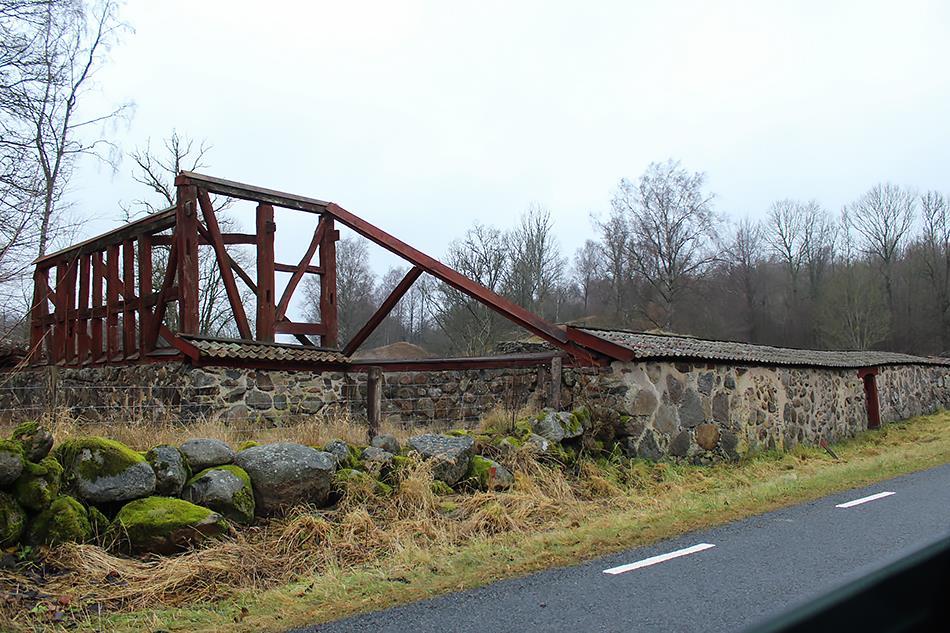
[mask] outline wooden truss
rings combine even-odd
[[[572,332],[553,325],[333,203],[206,176],[192,172],[181,172],[176,179],[177,206],[36,260],[31,315],[31,362],[70,366],[165,359],[170,354],[192,355],[193,349],[181,337],[199,334],[198,248],[212,248],[241,342],[273,342],[277,334],[293,335],[302,345],[315,346],[311,336],[319,337],[321,348],[338,350],[350,357],[381,323],[424,271],[470,296],[539,337],[583,365],[604,363],[606,351],[588,346]],[[406,260],[412,268],[352,339],[341,346],[338,340],[335,245],[339,237],[337,222]],[[316,214],[320,219],[305,253],[297,263],[275,262],[275,207]],[[255,233],[222,233],[212,205],[211,194],[256,202]],[[308,274],[319,276],[319,323],[293,322],[286,314],[299,282]],[[256,253],[256,267],[253,276],[229,255],[227,245],[252,245]],[[238,283],[243,283],[255,297],[254,326],[252,330]],[[168,249],[160,284],[153,284],[156,245]],[[278,295],[275,272],[291,273],[290,279]],[[446,360],[445,367],[463,362]]]

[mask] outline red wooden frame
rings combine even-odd
[[[412,268],[361,329],[343,348],[343,355],[350,356],[362,345],[424,271],[465,293],[551,344],[578,364],[600,364],[617,356],[614,348],[595,344],[544,320],[333,203],[183,171],[176,177],[177,197],[176,206],[36,260],[31,315],[31,362],[74,366],[118,362],[149,362],[158,355],[168,359],[168,348],[197,361],[197,351],[176,335],[199,335],[199,248],[211,247],[241,341],[273,342],[277,334],[291,334],[305,345],[314,345],[311,336],[319,336],[322,348],[339,348],[336,288],[336,243],[339,239],[336,221],[411,263]],[[320,219],[306,252],[296,264],[276,263],[274,207],[318,214]],[[256,202],[255,233],[221,233],[211,194]],[[317,275],[319,282],[319,323],[294,323],[286,316],[298,285],[305,274]],[[228,245],[253,244],[256,254],[256,278],[251,276],[230,256]],[[168,249],[163,278],[157,290],[153,287],[155,246]],[[255,321],[252,329],[238,284],[239,279],[255,297]],[[281,292],[276,287],[275,272],[292,274]],[[168,311],[176,303],[177,312]]]

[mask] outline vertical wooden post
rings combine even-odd
[[[89,323],[89,315],[91,260],[91,256],[87,254],[81,257],[79,275],[79,289],[77,323],[77,341],[78,353],[77,364],[83,364],[88,361],[90,352]]]
[[[49,268],[38,266],[34,272],[34,283],[33,302],[30,309],[31,327],[30,359],[31,364],[39,364],[42,356],[42,349],[44,345],[44,340],[49,327],[46,322],[49,315]],[[48,341],[45,346],[49,348]]]
[[[92,257],[92,305],[93,315],[90,327],[91,341],[91,362],[96,363],[102,361],[103,351],[103,320],[101,313],[103,306],[103,281],[105,274],[105,267],[101,253],[94,253]],[[98,310],[99,314],[95,314]]]
[[[876,374],[879,372],[877,367],[859,370],[859,375],[862,379],[866,398],[866,408],[868,419],[868,429],[876,429],[880,427],[880,417],[879,398],[876,381]]]
[[[550,376],[551,380],[549,398],[549,406],[555,410],[560,410],[561,404],[562,359],[560,356],[556,356],[551,359]]]
[[[274,327],[276,310],[275,301],[275,267],[274,242],[276,227],[274,220],[274,210],[272,205],[258,204],[256,213],[257,287],[257,316],[256,320],[257,340],[264,341],[274,341],[275,335]]]
[[[64,362],[68,365],[74,363],[76,356],[76,342],[77,336],[76,331],[77,321],[76,302],[78,270],[79,264],[77,258],[66,263],[65,292],[65,307],[64,311],[65,321],[65,345]]]
[[[138,310],[139,316],[139,341],[140,357],[151,351],[151,341],[149,335],[152,325],[153,308],[148,305],[153,291],[152,239],[150,235],[143,234],[138,237],[138,268],[139,306]]]
[[[134,301],[135,295],[135,249],[133,240],[124,240],[122,247],[123,267],[123,356],[128,359],[136,353],[136,322]]]
[[[382,404],[382,389],[383,375],[381,367],[369,367],[367,374],[367,412],[368,436],[370,441],[379,434]]]
[[[192,185],[183,185],[177,187],[177,202],[175,236],[179,261],[177,266],[178,286],[179,332],[187,334],[197,334],[199,327],[198,288],[198,243],[197,220],[197,188]]]
[[[336,264],[335,243],[339,238],[339,232],[335,230],[333,216],[325,215],[322,219],[326,224],[326,230],[319,251],[319,265],[323,272],[321,279],[320,310],[321,321],[327,331],[321,338],[321,346],[328,348],[338,348],[338,324],[336,288]]]
[[[115,360],[119,354],[118,305],[119,286],[118,282],[119,248],[117,244],[107,246],[106,259],[106,356],[107,361]]]

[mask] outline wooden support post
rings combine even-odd
[[[153,327],[152,322],[153,310],[145,304],[145,300],[152,295],[153,287],[152,237],[146,234],[138,236],[138,271],[139,277],[138,281],[139,293],[139,341],[140,357],[144,357],[150,350],[151,340],[149,334]]]
[[[33,302],[30,310],[31,322],[30,363],[35,365],[41,362],[44,341],[48,331],[47,318],[49,314],[49,267],[38,267],[34,272],[34,283]],[[46,343],[47,349],[50,344]]]
[[[367,374],[367,413],[368,437],[370,441],[379,434],[381,418],[383,373],[381,367],[369,367]]]
[[[549,406],[556,411],[561,409],[561,392],[562,370],[562,357],[556,356],[551,359],[550,374],[551,383],[549,397]]]
[[[866,409],[868,420],[868,429],[875,429],[879,428],[881,424],[880,417],[879,396],[876,381],[876,376],[880,370],[876,367],[858,370],[858,375],[862,379],[866,398]]]
[[[256,322],[257,340],[264,341],[274,341],[275,333],[274,327],[276,310],[275,303],[274,239],[276,229],[273,206],[259,203],[256,214],[257,256],[257,317]]]
[[[106,256],[106,357],[107,361],[115,360],[119,354],[118,312],[117,308],[119,291],[118,274],[119,246],[116,244],[108,246]]]
[[[77,363],[81,365],[89,361],[90,349],[89,324],[90,279],[91,272],[91,255],[86,254],[80,257],[78,306],[79,310],[77,321],[77,340],[78,354]]]
[[[326,227],[319,251],[319,266],[324,272],[321,278],[320,311],[321,320],[327,331],[321,338],[321,345],[326,348],[338,348],[338,324],[336,288],[336,260],[335,243],[339,238],[339,233],[334,227],[334,219],[328,215],[324,215],[322,219]]]
[[[63,293],[64,344],[62,361],[67,365],[75,362],[76,348],[76,289],[78,261],[74,259],[65,263],[65,271]]]
[[[137,347],[136,324],[136,319],[134,306],[135,288],[135,252],[134,243],[132,239],[124,241],[122,246],[123,270],[123,356],[127,359],[134,355]]]
[[[94,253],[92,257],[92,306],[93,310],[100,309],[103,305],[103,280],[105,276],[105,267],[101,253]],[[103,355],[103,320],[101,316],[93,316],[90,327],[91,345],[91,361],[94,363],[101,362]]]
[[[199,327],[198,288],[198,240],[197,217],[197,194],[196,187],[192,185],[178,186],[175,233],[178,259],[177,271],[178,281],[179,332],[186,334],[198,334]]]

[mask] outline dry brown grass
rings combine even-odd
[[[185,423],[171,417],[163,419],[141,419],[117,417],[111,420],[87,420],[75,418],[66,411],[46,413],[38,420],[51,431],[58,442],[73,436],[98,435],[117,440],[137,450],[143,451],[161,444],[179,445],[189,438],[215,438],[236,446],[244,441],[253,440],[262,443],[281,441],[294,442],[312,446],[320,446],[332,439],[342,439],[355,445],[364,445],[368,442],[365,422],[353,417],[345,410],[339,409],[320,416],[310,416],[278,426],[269,426],[264,422],[247,422],[233,423],[217,418],[199,419]],[[410,435],[410,428],[384,419],[379,432],[395,435],[401,442]],[[0,421],[0,435],[7,437],[16,423]]]

